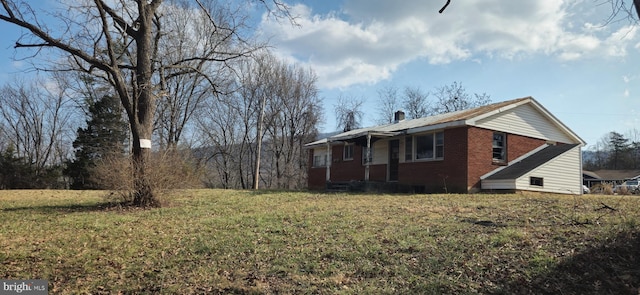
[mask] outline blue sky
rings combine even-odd
[[[521,0],[517,1],[479,0],[453,0],[442,15],[437,12],[446,1],[405,0],[401,1],[373,0],[312,1],[291,2],[294,13],[299,16],[298,27],[264,18],[259,27],[264,36],[269,36],[276,52],[282,57],[312,67],[317,73],[326,113],[323,131],[336,130],[335,118],[332,113],[338,96],[363,98],[365,111],[364,125],[375,125],[377,90],[384,86],[415,87],[428,91],[456,81],[462,83],[469,93],[488,93],[495,102],[531,95],[590,145],[594,144],[610,131],[626,133],[639,128],[640,108],[640,36],[637,25],[621,17],[610,23],[611,7],[604,1]]]
[[[285,59],[313,68],[318,76],[318,83],[325,110],[325,122],[321,128],[325,132],[337,129],[333,110],[339,96],[364,99],[364,126],[374,125],[377,118],[376,104],[378,97],[376,91],[384,86],[415,87],[428,91],[456,81],[462,83],[469,93],[488,93],[494,102],[529,96],[536,99],[591,146],[612,130],[625,134],[640,127],[640,35],[638,25],[619,17],[617,21],[606,23],[612,11],[606,0],[500,0],[453,0],[442,15],[437,12],[446,1],[405,0],[401,1],[378,0],[288,1],[299,26],[265,17],[258,17],[255,26],[259,37],[269,39],[276,54]],[[21,34],[12,26],[0,22],[0,82],[5,83],[12,76],[28,68],[28,62],[12,61],[14,41]]]

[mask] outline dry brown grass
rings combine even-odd
[[[133,294],[146,293],[189,294],[197,293],[218,294],[507,294],[638,294],[640,287],[640,197],[634,196],[516,194],[502,195],[387,195],[218,190],[183,190],[174,195],[174,206],[143,210],[105,208],[100,192],[66,191],[0,191],[0,278],[43,278],[49,280],[51,293]]]
[[[170,150],[170,151],[159,152],[153,153],[147,165],[147,175],[153,191],[161,203],[168,202],[169,192],[179,189],[187,189],[202,188],[203,169],[193,159],[190,155],[177,151]],[[113,202],[126,203],[131,202],[135,191],[133,173],[132,161],[131,157],[113,156],[109,156],[100,161],[94,169],[92,174],[96,183],[105,190],[111,191],[107,196],[109,201]]]

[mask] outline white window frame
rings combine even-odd
[[[506,163],[507,161],[507,134],[503,132],[493,132],[492,135],[492,158],[493,162],[500,163]],[[498,140],[497,142],[496,138],[497,135],[501,136],[502,140],[501,141],[502,145],[498,145]],[[501,155],[498,157],[496,157],[496,153],[497,154]]]
[[[343,160],[345,161],[349,161],[354,159],[354,151],[355,151],[353,143],[346,143],[343,148]]]
[[[444,131],[438,131],[436,132],[426,133],[417,135],[409,136],[405,137],[405,161],[437,161],[444,160]],[[432,148],[431,157],[418,158],[418,138],[430,136],[432,141],[431,148]],[[407,141],[410,141],[410,146],[407,145]],[[406,155],[409,150],[411,153],[410,155]],[[438,143],[438,139],[441,139],[441,143]],[[440,149],[440,153],[438,152]]]
[[[413,161],[413,136],[405,136],[405,161]]]
[[[315,155],[314,153],[313,159],[313,163],[312,167],[326,167],[327,165],[327,154],[323,154]]]

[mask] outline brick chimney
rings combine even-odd
[[[398,123],[405,120],[405,113],[403,111],[399,110],[394,113],[394,123]]]

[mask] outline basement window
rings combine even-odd
[[[533,186],[537,186],[542,187],[543,185],[543,178],[539,177],[530,177],[530,185]]]

